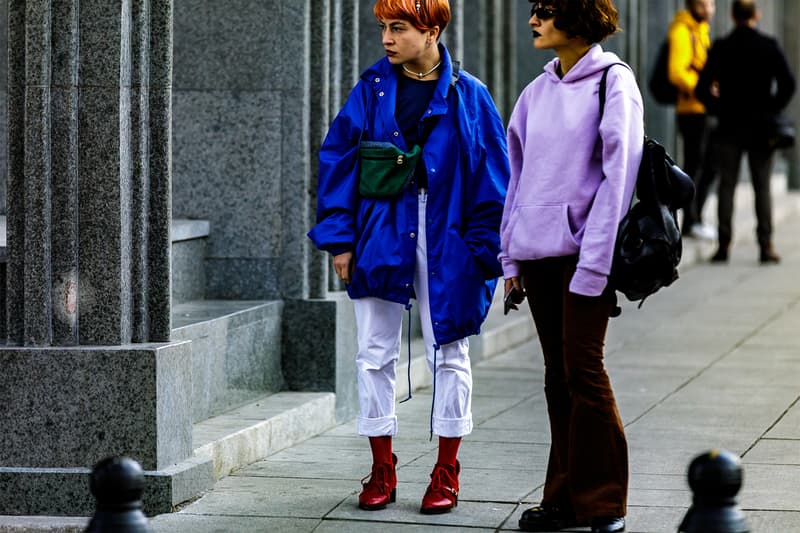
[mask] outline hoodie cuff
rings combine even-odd
[[[503,274],[503,279],[509,279],[513,277],[519,277],[520,271],[519,264],[515,261],[506,257],[502,257],[501,259]]]
[[[569,291],[575,294],[587,296],[598,296],[602,294],[605,289],[608,282],[608,276],[604,274],[600,274],[582,267],[578,267],[572,279],[569,287]]]

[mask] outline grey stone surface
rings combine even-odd
[[[242,258],[207,258],[205,263],[206,271],[206,297],[210,299],[256,300],[272,300],[281,298],[281,287],[277,276],[279,269],[275,266],[281,262],[276,259]]]
[[[206,253],[206,238],[198,238],[172,242],[172,299],[175,304],[193,300],[199,300],[205,297],[206,282],[205,275],[204,260]]]
[[[97,87],[121,86],[129,85],[131,81],[131,38],[129,34],[131,27],[131,5],[129,1],[121,0],[81,0],[79,13],[80,23],[80,75],[83,85]]]
[[[293,128],[286,128],[282,135],[281,154],[281,164],[283,171],[281,194],[286,198],[302,198],[304,201],[293,204],[286,202],[281,206],[281,213],[284,223],[282,235],[282,247],[284,262],[281,266],[280,277],[280,285],[284,297],[298,299],[311,297],[322,298],[327,294],[327,277],[328,255],[317,251],[305,234],[315,221],[316,205],[316,193],[311,174],[316,172],[317,165],[309,156],[308,111],[310,103],[309,97],[302,88],[303,79],[299,79],[296,86],[287,91],[281,106],[282,123],[297,125]],[[304,95],[300,98],[287,98],[293,91]]]
[[[0,434],[0,465],[7,467],[57,468],[90,467],[102,457],[113,454],[126,454],[141,462],[146,470],[155,470],[185,459],[191,452],[191,426],[190,411],[191,383],[189,343],[177,343],[170,345],[140,345],[120,347],[78,348],[0,348],[4,378],[0,392],[0,402],[7,407],[0,412],[0,425],[7,429]]]
[[[65,89],[55,88],[50,91],[52,116],[51,135],[53,142],[51,157],[52,174],[51,223],[51,271],[54,296],[52,317],[53,343],[57,345],[73,345],[78,343],[78,311],[77,304],[79,236],[78,203],[79,199],[78,188],[78,85],[66,85]]]
[[[163,323],[169,324],[169,261],[158,261],[169,254],[169,195],[150,185],[150,102],[165,103],[149,97],[150,43],[149,3],[87,0],[56,3],[16,2],[8,8],[9,124],[15,133],[9,138],[8,197],[10,262],[9,283],[17,287],[8,293],[8,306],[14,317],[8,327],[9,343],[29,345],[122,344],[132,341],[168,340],[169,331],[163,334]],[[171,41],[159,35],[153,40],[162,60],[165,41],[171,58]],[[155,181],[169,188],[169,170]],[[166,245],[157,239],[158,234],[166,235]],[[136,91],[131,94],[131,82],[136,81]]]
[[[612,338],[606,357],[617,394],[629,399],[625,418],[631,465],[627,531],[635,533],[675,531],[692,500],[685,473],[692,457],[714,447],[724,447],[744,455],[745,483],[739,499],[754,532],[800,530],[797,502],[796,396],[791,383],[798,363],[796,328],[800,290],[793,281],[800,248],[793,236],[800,225],[800,199],[789,196],[790,220],[777,242],[786,262],[767,271],[751,260],[755,245],[748,239],[737,244],[746,252],[726,267],[687,263],[679,283],[655,296],[640,310],[624,302],[623,316],[611,322]],[[297,510],[275,511],[275,505],[292,497],[295,508],[314,509],[308,514],[320,514],[319,503],[329,507],[313,531],[408,530],[430,531],[444,526],[513,531],[523,509],[540,501],[549,440],[546,410],[542,393],[542,361],[535,338],[475,364],[473,402],[476,431],[464,439],[459,456],[462,466],[460,503],[452,513],[438,517],[421,516],[417,510],[436,452],[436,442],[428,442],[427,421],[431,389],[416,390],[412,401],[397,406],[401,429],[392,446],[399,459],[399,500],[383,512],[367,513],[357,510],[358,479],[368,471],[370,458],[365,438],[355,436],[355,422],[349,422],[246,467],[215,487],[203,506],[189,505],[183,513],[197,515],[209,513],[211,522],[240,513],[249,518],[278,515],[287,519]],[[677,335],[682,335],[678,350],[670,350]],[[750,306],[758,308],[747,317]]]
[[[215,479],[219,479],[263,458],[324,431],[335,425],[335,399],[332,393],[278,393],[260,399],[243,407],[209,419],[195,425],[193,435],[196,456],[209,458],[213,463]]]
[[[283,82],[280,60],[265,60],[284,47],[283,32],[264,31],[265,24],[278,28],[284,2],[273,0],[230,0],[224,3],[191,0],[175,3],[175,87],[178,91],[187,90],[217,90],[222,89],[252,91],[265,90]],[[297,70],[302,64],[302,54],[285,50],[296,60]]]
[[[208,237],[210,230],[210,225],[208,221],[204,220],[178,219],[173,219],[171,224],[171,235],[173,243],[186,240],[199,239]]]
[[[357,349],[355,325],[352,303],[344,293],[335,293],[327,300],[286,300],[284,307],[282,338],[282,366],[287,385],[292,390],[336,391],[337,419],[343,421],[352,418],[357,411],[357,382],[354,360]]]
[[[199,515],[194,515],[186,513],[180,513],[173,515],[162,515],[155,518],[150,522],[151,527],[155,533],[183,533],[190,531],[197,533],[222,533],[226,532],[249,533],[263,533],[268,531],[286,533],[305,533],[316,530],[316,526],[320,523],[319,519],[272,518],[266,517],[231,517]]]
[[[79,189],[81,196],[78,218],[82,221],[79,239],[79,254],[80,287],[79,296],[81,344],[123,344],[131,340],[131,279],[123,260],[130,257],[130,227],[126,216],[130,213],[129,191],[131,178],[130,147],[127,143],[129,132],[122,131],[120,121],[129,121],[129,90],[103,86],[83,88],[80,95],[79,129],[81,133]],[[128,98],[122,95],[127,90]]]
[[[172,327],[170,307],[171,297],[171,258],[172,184],[172,89],[157,77],[171,73],[171,37],[171,19],[165,21],[160,19],[171,14],[172,0],[151,0],[153,28],[151,34],[153,61],[151,72],[154,81],[149,93],[150,101],[150,157],[149,161],[150,183],[150,225],[147,237],[149,245],[148,262],[148,312],[149,339],[156,342],[169,341]],[[154,33],[158,28],[160,32]]]
[[[96,508],[96,501],[90,490],[90,468],[18,468],[0,467],[0,513],[7,515],[32,515],[91,516]],[[144,513],[151,515],[169,513],[178,505],[210,489],[213,483],[211,461],[204,458],[192,458],[159,471],[145,471],[145,487],[142,499]],[[8,523],[3,521],[0,531],[7,531]],[[73,519],[59,523],[72,525]]]
[[[312,483],[295,483],[279,478],[255,478],[227,477],[218,482],[216,487],[224,487],[230,490],[214,490],[201,498],[191,506],[191,513],[210,515],[240,516],[250,514],[249,509],[259,509],[254,516],[296,518],[321,518],[326,515],[348,495],[354,493],[352,482],[340,480],[316,480]],[[296,505],[299,500],[304,501],[303,505]]]
[[[210,256],[217,258],[269,258],[278,254],[277,247],[282,226],[280,184],[281,166],[279,152],[281,131],[280,93],[274,91],[240,92],[218,90],[205,92],[189,91],[176,91],[174,99],[174,211],[177,217],[208,219],[214,229],[210,242]],[[229,190],[236,194],[219,194]]]
[[[284,384],[280,361],[280,329],[282,303],[276,302],[219,301],[204,300],[176,304],[173,308],[176,328],[173,332],[173,340],[191,340],[192,398],[191,402],[192,420],[198,422],[268,393],[280,391]]]
[[[8,95],[7,90],[1,89],[7,85],[3,84],[0,88],[0,145],[8,147]],[[0,214],[6,215],[7,211],[7,180],[0,180]],[[0,154],[0,175],[6,176],[8,169],[8,155],[7,150],[3,150]],[[4,71],[0,77],[5,77]]]

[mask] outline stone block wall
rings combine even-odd
[[[6,209],[7,187],[6,180],[8,164],[7,163],[8,117],[7,111],[8,103],[8,56],[7,52],[8,48],[8,2],[0,2],[0,178],[0,215],[4,215],[7,213]]]
[[[224,2],[186,0],[175,3],[173,131],[173,212],[179,217],[210,220],[211,232],[208,246],[207,285],[209,298],[272,299],[280,297],[277,275],[281,236],[284,226],[281,214],[282,194],[281,139],[286,130],[297,126],[297,121],[282,117],[286,87],[298,87],[297,79],[303,76],[303,50],[287,47],[281,22],[282,2],[278,0],[232,0]],[[291,57],[297,62],[297,69],[284,69],[282,63]]]

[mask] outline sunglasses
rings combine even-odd
[[[543,20],[548,20],[554,17],[558,13],[554,9],[543,7],[540,3],[532,5],[531,10],[531,18],[535,15],[538,19]]]

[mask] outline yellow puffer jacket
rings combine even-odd
[[[669,79],[679,90],[675,111],[679,114],[701,114],[706,112],[703,105],[694,95],[694,90],[697,84],[700,72],[706,63],[708,50],[710,46],[710,32],[708,22],[697,22],[687,10],[682,10],[677,13],[670,26],[668,34],[670,54],[669,61]]]

